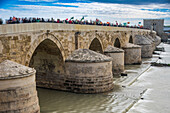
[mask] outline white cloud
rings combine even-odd
[[[0,9],[0,11],[4,11],[2,12],[6,11],[10,11],[5,9]]]

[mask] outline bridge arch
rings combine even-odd
[[[129,38],[129,43],[133,43],[133,41],[132,34]]]
[[[52,88],[53,86],[53,78],[59,78],[64,75],[65,71],[65,64],[64,59],[61,48],[62,47],[60,44],[59,40],[58,40],[52,35],[48,35],[50,34],[46,35],[39,36],[38,40],[37,40],[33,42],[38,42],[36,44],[31,51],[33,51],[32,54],[31,58],[29,60],[29,67],[35,68],[36,72],[36,83],[38,87]],[[36,43],[32,43],[34,44]]]
[[[121,44],[119,38],[116,38],[114,43],[114,47],[121,48]]]
[[[103,55],[103,47],[102,43],[98,38],[94,38],[89,45],[88,49],[89,48],[91,50],[95,51],[99,53],[102,53]]]
[[[31,59],[36,49],[43,41],[47,40],[47,39],[51,41],[57,46],[61,53],[63,61],[65,61],[65,58],[64,49],[60,41],[52,34],[49,33],[47,34],[40,35],[37,37],[36,38],[30,46],[30,50],[29,48],[27,55],[26,53],[25,65],[28,66],[29,66],[30,62]]]

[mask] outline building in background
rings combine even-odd
[[[152,29],[151,28],[151,26],[153,26],[153,30],[157,32],[157,35],[161,36],[164,31],[163,32],[164,26],[164,19],[144,19],[143,22],[144,20],[143,24],[144,22],[144,28]]]
[[[158,36],[160,36],[163,42],[167,41],[168,36],[165,32],[164,34],[164,19],[144,19],[143,21],[144,25],[144,29],[145,28],[156,31]]]

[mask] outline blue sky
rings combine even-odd
[[[113,22],[117,21],[122,23],[130,21],[132,25],[138,24],[138,22],[143,22],[143,19],[165,19],[164,25],[170,25],[170,0],[146,0],[148,1],[142,0],[0,0],[0,18],[7,19],[11,16],[24,17],[39,17],[50,18],[52,17],[56,19],[58,18],[63,19],[70,18],[74,16],[76,20],[77,19],[81,19],[83,17],[82,16],[86,15],[85,19],[90,20],[90,19],[94,20],[97,18],[104,22]]]

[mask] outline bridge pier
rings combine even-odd
[[[4,60],[0,65],[0,113],[40,113],[39,103],[38,100],[36,88],[35,79],[35,70],[14,62],[8,60]]]
[[[141,47],[137,45],[129,43],[126,44],[126,45],[122,47],[125,53],[124,52],[125,56],[124,58],[125,64],[141,64]]]
[[[152,47],[153,51],[154,51],[156,47],[156,43],[154,39],[149,35],[147,35],[146,38],[147,38],[151,41],[152,45]]]
[[[124,50],[122,50],[122,49],[111,46],[108,46],[104,52],[105,55],[111,57],[112,59],[112,71],[113,75],[118,75],[122,72],[124,71]]]
[[[161,38],[155,34],[157,33],[155,32],[151,32],[148,37],[153,40],[153,41],[155,45],[155,47],[159,45],[161,42]]]
[[[144,58],[151,58],[153,53],[153,48],[154,50],[153,45],[153,44],[151,40],[149,39],[148,38],[148,37],[141,35],[137,35],[136,34],[134,43],[140,46],[141,46],[141,57]]]
[[[112,89],[113,87],[112,65],[112,63],[111,58],[96,52],[86,49],[78,49],[73,52],[66,61],[66,76],[67,80],[65,82],[66,90],[78,93],[99,93],[108,91]]]

